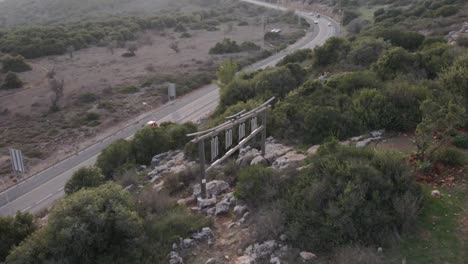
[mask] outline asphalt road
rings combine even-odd
[[[219,89],[214,83],[201,88],[170,103],[164,105],[139,117],[132,123],[128,124],[119,131],[70,157],[0,193],[0,215],[8,215],[13,214],[17,211],[23,211],[36,212],[51,205],[56,200],[64,195],[63,188],[66,182],[79,167],[94,165],[100,151],[117,139],[129,138],[147,122],[153,120],[159,122],[170,121],[182,123],[189,121],[198,121],[213,112],[219,102]],[[273,66],[287,54],[296,50],[306,48],[313,48],[324,43],[330,37],[339,34],[339,25],[331,19],[322,15],[319,20],[304,12],[296,11],[297,14],[305,18],[312,26],[304,38],[282,51],[243,69],[245,71],[251,71]],[[286,8],[253,0],[241,0],[254,4],[280,10],[286,10]],[[314,20],[318,20],[320,24],[314,24]]]

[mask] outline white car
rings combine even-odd
[[[314,22],[314,24],[318,24],[319,23],[316,19]]]
[[[328,22],[328,26],[331,26],[332,25],[331,22]]]
[[[146,126],[154,127],[158,127],[158,125],[156,121],[148,121],[146,124]]]

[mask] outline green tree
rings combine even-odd
[[[368,66],[377,61],[381,54],[386,50],[390,48],[390,45],[381,38],[374,39],[376,38],[367,37],[365,38],[360,38],[352,43],[351,49],[349,53],[349,59],[351,63],[358,65],[364,66]]]
[[[101,172],[99,168],[95,167],[84,167],[77,170],[73,175],[67,182],[64,189],[66,194],[71,194],[76,192],[84,188],[89,188],[96,187],[104,183],[105,179]]]
[[[20,56],[22,55],[13,56],[5,55],[1,60],[3,66],[2,68],[3,72],[23,72],[28,71],[32,69],[25,61],[24,57]]]
[[[137,132],[131,142],[132,150],[133,155],[137,164],[149,164],[153,156],[155,155],[169,150],[171,146],[170,143],[170,139],[164,127],[158,127],[156,128],[148,126]]]
[[[32,215],[28,213],[17,212],[15,216],[0,217],[0,261],[4,261],[7,256],[11,250],[32,233],[36,230],[36,226],[34,223],[34,219]]]
[[[391,234],[407,230],[415,223],[421,207],[422,192],[399,154],[386,152],[379,153],[374,150],[342,146],[336,141],[322,146],[310,160],[308,166],[299,173],[292,185],[286,186],[288,190],[285,195],[286,220],[289,239],[299,248],[311,248],[327,250],[343,245],[356,243],[371,244],[380,244]]]
[[[328,39],[323,46],[314,49],[314,64],[318,66],[325,66],[338,63],[345,58],[350,48],[349,42],[345,39],[337,37],[333,37]]]
[[[238,70],[238,64],[231,59],[227,60],[225,60],[218,68],[217,72],[218,82],[218,83],[222,89],[223,88],[231,82],[234,78]]]
[[[440,77],[443,85],[448,91],[452,93],[453,99],[460,103],[464,104],[465,108],[468,109],[468,56],[463,56],[455,61],[453,65],[442,72]]]
[[[113,173],[121,166],[127,163],[133,163],[134,159],[132,155],[132,147],[130,142],[124,139],[119,139],[108,146],[100,153],[97,159],[96,166],[101,169],[104,176],[108,179],[112,179]]]
[[[64,198],[55,206],[49,216],[48,224],[28,238],[11,252],[7,259],[7,263],[15,264],[40,263],[125,263],[139,263],[141,254],[140,243],[143,236],[143,222],[136,211],[129,193],[123,190],[117,184],[109,183],[93,189],[82,190]]]
[[[416,154],[419,161],[423,162],[428,161],[435,151],[436,151],[452,138],[449,135],[453,129],[462,124],[465,112],[463,108],[456,104],[450,102],[446,105],[435,102],[431,100],[426,100],[421,104],[422,120],[418,125],[415,132],[415,143],[417,148],[417,152]]]
[[[23,85],[23,83],[20,79],[16,73],[12,72],[8,72],[5,77],[3,84],[1,86],[2,89],[12,89],[21,88]]]
[[[388,50],[382,54],[375,64],[373,64],[373,69],[382,79],[386,80],[395,78],[399,74],[404,74],[413,73],[415,70],[415,64],[416,60],[415,56],[411,53],[400,47],[396,47]]]

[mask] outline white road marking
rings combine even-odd
[[[54,194],[48,194],[48,195],[35,203],[36,205],[39,204],[47,199],[53,195]]]

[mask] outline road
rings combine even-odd
[[[215,110],[219,100],[219,89],[215,84],[210,84],[199,89],[172,102],[166,104],[137,118],[135,122],[129,124],[117,132],[70,157],[0,193],[0,215],[8,215],[13,214],[17,211],[27,211],[35,213],[49,206],[56,200],[64,195],[64,185],[74,172],[81,167],[93,165],[100,151],[117,139],[128,138],[141,129],[146,122],[153,120],[158,122],[171,121],[180,123],[199,120],[205,117]],[[318,25],[314,23],[315,18],[304,12],[296,11],[297,14],[305,18],[312,26],[303,38],[283,51],[247,67],[242,70],[251,71],[273,66],[287,54],[299,49],[310,48],[323,44],[328,38],[339,34],[339,25],[331,19],[322,15]],[[253,0],[241,0],[243,1],[273,9],[286,10],[286,8]]]

